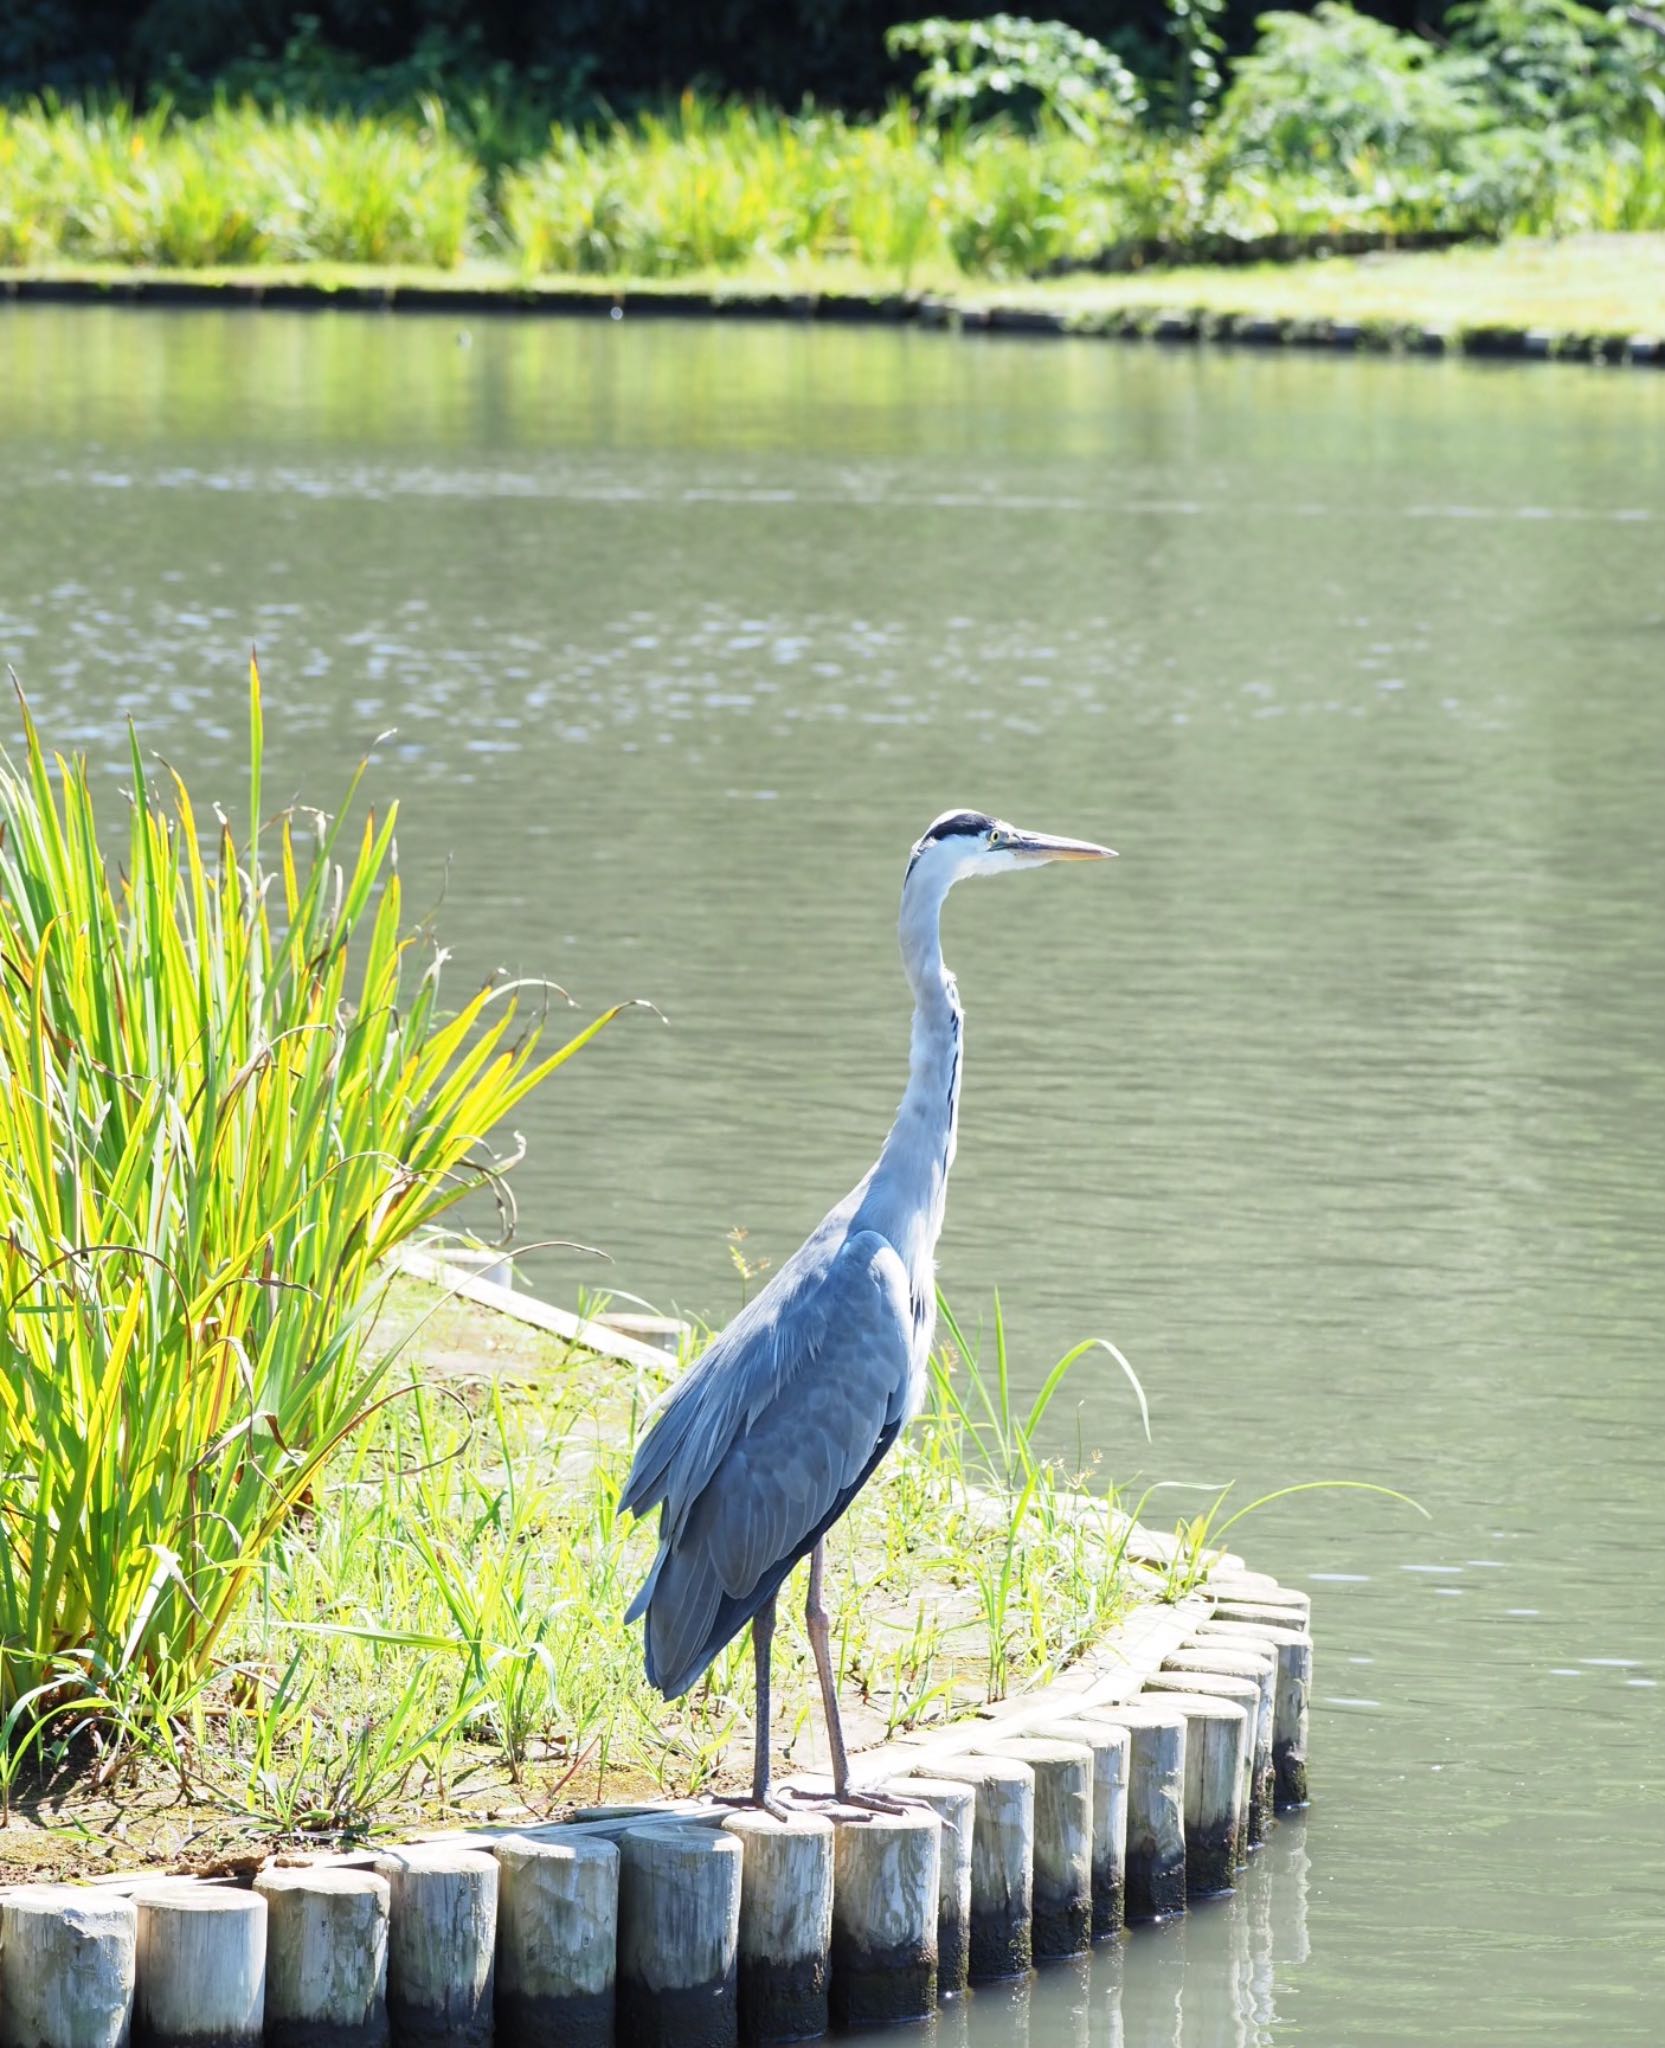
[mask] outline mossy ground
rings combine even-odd
[[[999,308],[1045,312],[1089,328],[1122,314],[1167,311],[1297,322],[1333,320],[1462,334],[1473,330],[1536,329],[1559,335],[1665,335],[1665,235],[1635,234],[1516,240],[1497,245],[1467,244],[1440,251],[1392,252],[1284,263],[1163,267],[1110,275],[1084,273],[998,285],[950,276],[916,275],[908,280],[907,294],[963,310]],[[325,265],[179,271],[135,270],[120,266],[65,266],[0,274],[0,280],[50,280],[112,291],[179,283],[267,293],[297,286],[321,292],[443,291],[463,301],[529,303],[578,297],[602,305],[619,298],[642,304],[706,297],[739,305],[758,299],[895,300],[903,291],[895,275],[826,262],[656,279],[546,276],[530,280],[508,265],[474,262],[453,271]]]
[[[376,1341],[400,1345],[395,1382],[407,1386],[332,1470],[326,1489],[279,1545],[211,1683],[170,1697],[156,1680],[117,1694],[110,1714],[44,1762],[14,1764],[0,1846],[0,1881],[131,1869],[245,1867],[284,1845],[324,1846],[459,1824],[557,1818],[574,1804],[743,1786],[750,1766],[752,1658],[743,1635],[684,1700],[662,1702],[641,1675],[640,1632],[623,1615],[651,1555],[653,1531],[616,1516],[617,1496],[639,1420],[676,1368],[602,1359],[402,1276],[388,1289]],[[961,1713],[983,1700],[1046,1681],[1155,1588],[1130,1557],[1103,1481],[1032,1462],[1021,1424],[980,1403],[991,1382],[957,1356],[935,1402],[846,1519],[828,1557],[847,1734],[857,1748]],[[775,1652],[775,1754],[782,1769],[825,1764],[797,1580],[788,1582]]]

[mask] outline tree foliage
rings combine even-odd
[[[1448,17],[1461,44],[1483,65],[1488,91],[1507,117],[1523,126],[1578,124],[1588,129],[1626,127],[1649,113],[1665,113],[1665,22],[1653,30],[1632,10],[1615,7],[1604,13],[1574,0],[1457,0]]]
[[[903,81],[903,69],[885,49],[886,31],[927,11],[915,0],[721,0],[721,4],[673,6],[665,0],[7,0],[0,8],[0,94],[111,87],[145,100],[165,91],[183,105],[221,85],[236,95],[261,82],[275,82],[289,103],[359,112],[445,86],[568,115],[677,97],[687,86],[796,104],[805,95],[849,110],[876,111]],[[1181,97],[1211,99],[1210,69],[1252,45],[1258,0],[1060,0],[1046,12],[1120,58],[1138,77],[1170,80]],[[1374,0],[1370,12],[1402,29],[1442,25],[1447,0]]]
[[[974,19],[927,18],[891,28],[886,43],[892,54],[917,55],[925,60],[912,85],[929,119],[958,119],[1012,106],[1045,109],[1078,139],[1087,140],[1130,121],[1145,109],[1140,83],[1125,63],[1104,45],[1061,22],[1000,14]]]
[[[1310,16],[1284,11],[1262,15],[1257,48],[1240,60],[1220,113],[1223,130],[1237,148],[1253,150],[1279,170],[1347,162],[1367,153],[1448,165],[1461,141],[1484,124],[1484,64],[1401,32],[1333,0],[1322,0]]]

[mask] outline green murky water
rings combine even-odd
[[[867,1164],[901,1085],[907,1015],[890,932],[905,847],[935,810],[962,801],[1121,847],[1115,870],[1034,874],[956,896],[946,932],[971,1021],[964,1122],[943,1267],[964,1314],[1001,1289],[1027,1380],[1079,1334],[1113,1335],[1151,1389],[1156,1442],[1146,1448],[1118,1374],[1080,1379],[1080,1434],[1128,1481],[1370,1477],[1416,1494],[1432,1521],[1358,1494],[1284,1502],[1238,1532],[1252,1561],[1314,1590],[1319,1647],[1311,1814],[1281,1828],[1232,1903],[944,2019],[943,2040],[1067,2044],[1652,2042],[1665,2001],[1660,1434],[1665,1260],[1665,377],[660,324],[539,325],[14,309],[0,314],[0,641],[49,732],[117,763],[124,714],[192,777],[235,791],[245,649],[260,643],[277,758],[268,785],[326,801],[365,741],[393,725],[374,783],[404,796],[403,862],[419,899],[437,896],[461,968],[555,974],[582,1006],[643,993],[671,1019],[627,1018],[527,1117],[521,1232],[605,1246],[615,1287],[720,1318],[737,1299],[725,1232],[778,1257]],[[568,1252],[532,1262],[540,1284],[569,1296],[601,1273]]]

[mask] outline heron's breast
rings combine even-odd
[[[924,1405],[929,1378],[929,1361],[935,1336],[936,1310],[934,1274],[915,1277],[911,1293],[912,1319],[912,1339],[909,1356],[909,1383],[907,1395],[905,1419],[911,1420]]]

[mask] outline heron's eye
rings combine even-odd
[[[1006,836],[999,828],[990,828],[987,837],[990,850],[998,848],[1005,843]]]

